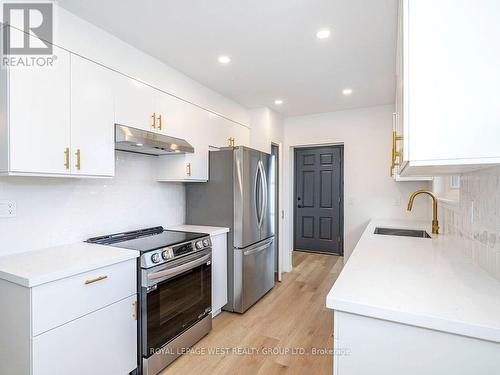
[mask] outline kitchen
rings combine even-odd
[[[494,0],[382,0],[294,2],[163,2],[62,0],[53,2],[2,1],[3,39],[0,79],[0,279],[0,374],[134,374],[207,373],[442,374],[500,373],[500,184],[499,119],[495,89],[500,80],[498,51],[500,6]]]

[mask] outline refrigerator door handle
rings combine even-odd
[[[260,159],[257,166],[257,171],[260,176],[260,190],[259,195],[262,194],[262,196],[259,200],[260,206],[258,209],[259,211],[257,216],[258,220],[258,225],[259,229],[261,228],[264,220],[264,213],[266,208],[266,204],[267,194],[265,186],[265,175],[262,162]]]
[[[261,183],[259,187],[260,167],[259,163],[255,171],[254,184],[254,192],[255,196],[254,197],[255,207],[257,219],[257,225],[260,230],[261,222],[261,215],[260,217],[261,211],[261,207],[258,207],[261,205],[259,188],[261,187]]]
[[[263,198],[261,216],[261,227],[262,225],[266,214],[268,202],[268,191],[266,172],[264,168],[264,164],[260,160],[261,174],[261,178],[263,194]]]
[[[264,250],[269,247],[269,246],[273,241],[273,239],[271,239],[264,244],[254,249],[248,250],[243,252],[243,255],[246,256],[260,252]]]

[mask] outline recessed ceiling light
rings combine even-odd
[[[223,64],[227,64],[231,61],[230,57],[229,57],[225,55],[222,55],[218,57],[218,59],[219,63]]]
[[[273,102],[277,105],[281,105],[283,104],[283,100],[279,99],[277,99]]]
[[[346,88],[342,90],[342,94],[345,96],[348,96],[352,94],[353,92],[354,91],[350,88]]]
[[[325,39],[330,37],[331,33],[332,32],[328,29],[322,29],[318,31],[316,35],[318,39]]]

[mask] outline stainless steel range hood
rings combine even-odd
[[[115,127],[115,149],[118,150],[131,152],[158,156],[160,155],[180,153],[193,153],[194,149],[186,140],[139,129],[116,124]]]

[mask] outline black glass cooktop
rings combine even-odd
[[[177,244],[208,236],[208,234],[188,232],[165,230],[161,227],[156,227],[139,230],[91,238],[85,242],[100,244],[135,250],[142,252],[146,252],[169,246],[173,246]]]

